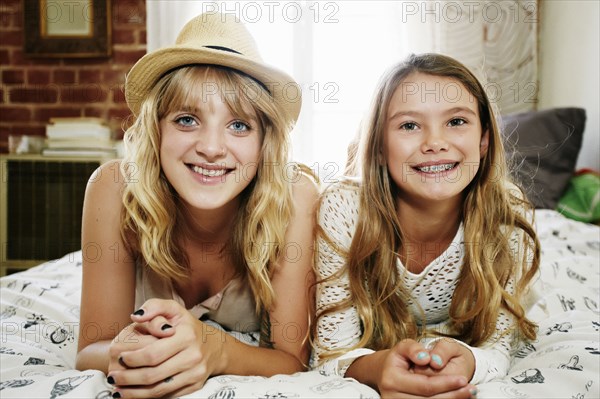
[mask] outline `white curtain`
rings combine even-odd
[[[429,8],[434,11],[433,15],[440,16],[438,21],[434,21],[430,16],[425,25],[429,27],[431,42],[425,43],[431,50],[449,55],[461,61],[477,74],[486,86],[491,101],[495,103],[502,114],[532,110],[536,108],[538,91],[537,76],[537,33],[539,12],[537,0],[486,0],[488,1],[438,2],[429,2]],[[411,25],[422,25],[422,20],[416,21]]]
[[[488,0],[481,2],[465,1],[209,1],[147,0],[148,51],[174,43],[177,34],[184,24],[199,13],[219,11],[236,14],[246,25],[255,38],[265,61],[287,71],[300,83],[303,93],[303,106],[299,122],[292,133],[293,159],[307,163],[326,183],[343,171],[347,145],[353,138],[376,83],[383,71],[412,52],[436,51],[453,56],[477,71],[480,76],[489,80],[490,94],[503,113],[534,108],[536,99],[537,29],[536,0]]]

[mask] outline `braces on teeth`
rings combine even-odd
[[[418,168],[420,171],[428,173],[436,173],[441,172],[452,169],[454,166],[454,164],[446,164],[444,165],[433,165],[421,167]]]

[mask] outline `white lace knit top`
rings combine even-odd
[[[448,312],[454,290],[457,284],[464,251],[463,228],[462,223],[456,235],[447,249],[419,274],[414,274],[406,270],[398,258],[397,264],[398,270],[413,297],[423,310],[428,327],[447,331]],[[333,247],[338,246],[343,252],[349,249],[356,227],[359,205],[358,183],[350,182],[341,182],[327,189],[322,202],[318,223],[333,243],[331,246],[320,234],[317,240],[318,249],[317,268],[319,279],[328,277],[339,271],[344,265],[346,259]],[[357,308],[353,306],[342,311],[319,318],[317,329],[316,344],[310,364],[324,374],[344,375],[347,369],[356,358],[374,352],[366,347],[352,350],[337,358],[328,360],[320,364],[320,356],[327,350],[350,348],[358,342],[362,333],[360,320]],[[513,334],[508,332],[513,324],[513,315],[500,311],[497,321],[495,334],[483,345],[476,348],[463,344],[471,350],[476,360],[476,370],[470,383],[477,384],[506,375],[510,361],[510,352]],[[321,310],[350,296],[348,276],[346,272],[339,277],[317,287],[317,309]],[[422,316],[414,301],[409,307],[418,321]],[[517,236],[510,240],[513,249],[518,248]],[[431,345],[435,340],[426,338],[424,345]],[[507,288],[510,293],[513,289],[511,280]]]

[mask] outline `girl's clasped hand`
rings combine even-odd
[[[117,386],[120,397],[160,397],[168,393],[172,396],[179,396],[200,389],[211,375],[220,373],[225,355],[222,343],[227,338],[224,331],[197,320],[185,309],[174,300],[151,299],[131,315],[133,323],[122,331],[112,342],[110,348],[110,360],[107,376],[108,382]]]
[[[443,339],[436,342],[432,348],[428,349],[420,343],[411,339],[406,339],[390,349],[382,365],[382,372],[378,386],[379,391],[382,397],[398,397],[401,393],[419,396],[432,397],[441,394],[447,395],[451,393],[457,397],[469,398],[477,395],[477,388],[473,385],[468,383],[473,372],[474,359],[470,351],[457,342]]]

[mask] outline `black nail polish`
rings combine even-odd
[[[161,330],[164,331],[168,329],[170,329],[173,327],[169,324],[164,324],[161,326]]]
[[[114,378],[112,376],[108,376],[107,379],[108,384],[113,385],[115,384]]]
[[[140,308],[141,309],[136,310],[133,314],[133,315],[138,316],[143,316],[145,312],[144,311],[144,310]]]
[[[112,394],[112,398],[116,399],[120,399],[121,397],[121,396],[119,392],[115,392]]]
[[[119,357],[118,361],[121,366],[127,368],[129,367],[125,364],[125,363],[122,357]]]

